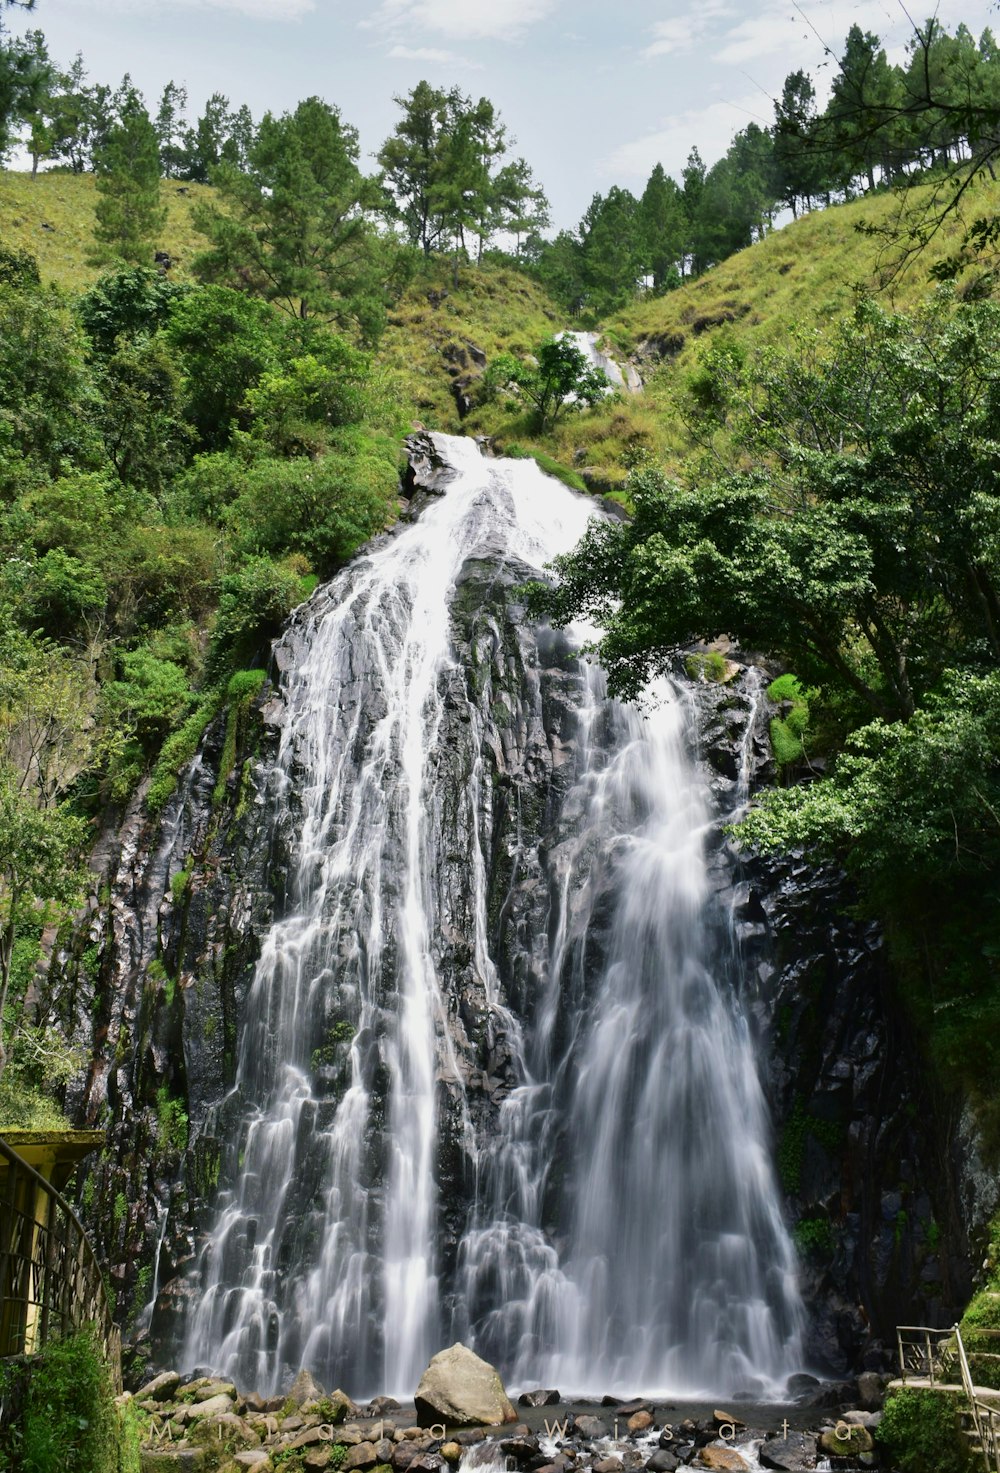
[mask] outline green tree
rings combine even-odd
[[[180,176],[186,161],[186,152],[184,144],[184,114],[187,104],[187,89],[170,81],[163,89],[155,122],[155,127],[159,152],[161,174],[167,178]]]
[[[100,261],[117,260],[134,264],[149,263],[158,233],[166,221],[166,208],[161,200],[159,147],[156,134],[140,95],[127,80],[116,100],[117,120],[95,158],[99,198],[95,212],[96,259]]]
[[[609,386],[605,375],[591,366],[586,356],[570,337],[560,336],[547,340],[536,349],[535,363],[524,362],[509,354],[499,355],[492,361],[485,377],[487,393],[507,393],[517,402],[526,402],[533,407],[535,420],[541,432],[548,429],[567,411],[592,406],[607,394]]]
[[[916,323],[865,303],[824,352],[815,347],[791,357],[765,355],[748,368],[733,349],[721,347],[693,385],[694,398],[712,424],[724,423],[759,469],[691,487],[674,485],[656,470],[642,470],[630,482],[636,512],[630,523],[594,524],[576,553],[556,562],[561,582],[539,600],[562,622],[582,614],[606,630],[600,649],[615,691],[633,696],[689,640],[731,634],[747,646],[784,655],[806,678],[834,685],[862,709],[887,719],[908,718],[949,667],[1000,657],[1000,607],[995,569],[1000,563],[1000,485],[992,435],[994,356],[1000,348],[1000,314],[992,303],[953,307],[945,294]]]
[[[825,111],[818,146],[831,151],[834,157],[831,171],[840,176],[841,187],[847,190],[856,174],[864,174],[869,190],[876,188],[875,169],[880,166],[884,174],[892,170],[890,140],[884,123],[897,112],[901,99],[900,79],[896,70],[890,65],[877,37],[854,24],[850,29],[837,73],[833,77],[830,99]]]
[[[639,204],[631,192],[613,185],[606,196],[595,195],[579,229],[587,308],[600,317],[635,294],[643,266],[643,238]]]
[[[203,280],[239,286],[259,294],[292,317],[303,321],[312,318],[357,330],[367,341],[376,339],[381,329],[392,263],[371,222],[371,212],[379,202],[379,189],[358,168],[359,146],[356,131],[342,122],[338,111],[315,96],[299,104],[293,114],[264,116],[250,150],[246,170],[224,160],[212,174],[222,205],[202,204],[194,213],[197,226],[210,242],[210,248],[196,259],[195,268]]]
[[[403,111],[392,136],[383,143],[378,158],[399,219],[403,222],[410,243],[421,248],[424,254],[430,254],[439,241],[443,227],[435,195],[442,167],[441,144],[448,116],[448,94],[423,80],[405,97],[395,96],[394,101]]]
[[[806,72],[798,70],[785,77],[781,99],[775,105],[776,120],[773,131],[774,142],[775,181],[778,197],[797,215],[800,204],[809,209],[815,195],[822,192],[824,181],[824,166],[829,163],[816,144],[817,112],[813,82]]]
[[[653,292],[660,293],[679,282],[687,238],[687,218],[682,192],[674,179],[666,174],[662,164],[656,163],[639,202],[639,223],[644,273],[653,276]]]
[[[91,675],[54,648],[21,638],[7,644],[5,665],[0,672],[2,691],[0,727],[0,1076],[10,1058],[10,1040],[20,1024],[23,998],[13,996],[11,989],[16,940],[23,929],[48,919],[79,898],[80,876],[75,859],[86,834],[86,823],[71,813],[61,794],[95,757],[95,745],[85,719],[93,686]]]
[[[229,99],[220,93],[213,93],[207,101],[204,112],[193,127],[185,130],[178,168],[179,177],[196,182],[209,183],[214,169],[224,160],[226,144],[230,136],[233,122]]]
[[[211,285],[177,298],[163,333],[181,365],[186,416],[193,425],[204,448],[221,448],[229,442],[235,421],[247,428],[247,415],[241,416],[248,391],[257,385],[265,374],[278,368],[285,335],[282,322],[268,304],[226,287]]]
[[[105,274],[78,299],[77,312],[94,351],[103,355],[113,354],[120,338],[130,341],[151,336],[168,321],[173,305],[191,290],[171,282],[160,272],[149,266],[136,266]]]
[[[58,77],[57,85],[47,103],[46,121],[51,133],[50,157],[67,162],[74,173],[81,174],[88,168],[95,140],[106,135],[109,89],[105,87],[89,87],[86,81],[87,75],[81,53],[77,55],[69,72]]]
[[[49,56],[44,35],[41,31],[31,31],[23,38],[22,46],[30,56],[31,82],[22,101],[21,114],[29,129],[27,144],[32,158],[32,179],[37,176],[39,162],[51,156],[55,145],[55,135],[51,121],[53,94],[59,82],[59,75]]]
[[[69,311],[56,296],[29,279],[0,286],[0,482],[41,474],[57,474],[64,464],[93,464],[95,447],[86,410],[91,391],[82,335]]]
[[[475,238],[477,259],[498,231],[511,233],[518,237],[547,223],[547,202],[524,159],[508,159],[509,142],[506,129],[492,102],[484,96],[475,101],[455,87],[446,93],[422,80],[407,96],[394,99],[403,112],[392,135],[384,142],[378,156],[391,204],[390,213],[403,224],[408,240],[428,255],[434,249],[452,248],[456,263]]]
[[[0,18],[0,161],[6,155],[13,143],[18,125],[30,113],[37,98],[39,85],[38,62],[34,47],[17,38],[10,38]],[[34,0],[2,0],[2,7],[14,6],[27,10],[33,9]]]

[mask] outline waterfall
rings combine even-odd
[[[617,361],[599,347],[600,335],[595,332],[578,331],[561,334],[576,345],[594,367],[604,373],[612,387],[634,393],[641,391],[643,382],[633,363],[626,362],[624,369]]]
[[[411,1395],[429,1357],[458,1334],[495,1360],[513,1383],[544,1380],[568,1390],[733,1391],[756,1381],[771,1390],[798,1366],[800,1317],[793,1251],[782,1219],[729,912],[710,882],[706,846],[717,827],[691,761],[692,713],[688,700],[664,683],[646,714],[607,700],[601,671],[578,656],[585,632],[526,629],[515,587],[579,540],[594,506],[525,462],[486,461],[470,441],[433,437],[453,476],[444,493],[314,597],[285,660],[283,736],[263,790],[276,831],[292,835],[284,908],[266,936],[241,1021],[236,1084],[211,1127],[228,1133],[215,1226],[201,1255],[184,1356],[268,1391],[301,1366],[357,1394]],[[467,666],[456,659],[457,624],[464,619]]]

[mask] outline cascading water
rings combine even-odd
[[[434,436],[455,477],[416,521],[357,562],[312,602],[284,688],[285,724],[265,796],[275,814],[288,808],[295,834],[286,913],[269,930],[243,1014],[236,1087],[213,1126],[232,1135],[215,1228],[201,1258],[201,1293],[189,1321],[185,1356],[266,1390],[303,1364],[331,1384],[410,1395],[429,1357],[458,1334],[495,1359],[513,1382],[545,1379],[568,1388],[731,1392],[756,1377],[772,1386],[797,1367],[800,1316],[794,1261],[768,1156],[768,1123],[738,997],[738,963],[726,909],[712,894],[704,845],[713,823],[686,748],[691,711],[666,685],[648,717],[606,699],[601,671],[582,662],[562,635],[518,633],[511,587],[577,542],[594,507],[523,462],[486,462],[470,442]],[[459,669],[453,652],[456,610],[473,606],[470,669]]]

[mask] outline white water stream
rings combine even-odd
[[[689,754],[691,706],[665,685],[649,715],[606,701],[601,671],[582,666],[572,771],[547,833],[524,832],[523,851],[546,852],[550,890],[541,987],[520,1012],[510,1003],[487,908],[489,778],[482,752],[487,716],[467,692],[468,782],[457,792],[438,776],[455,690],[451,600],[469,558],[536,570],[577,542],[594,507],[526,462],[486,462],[472,442],[436,437],[457,477],[417,520],[352,566],[312,605],[301,654],[283,681],[287,712],[268,801],[299,816],[288,910],[269,930],[242,1017],[236,1089],[219,1116],[242,1122],[223,1174],[217,1222],[200,1263],[199,1297],[189,1319],[185,1358],[265,1392],[303,1365],[355,1394],[411,1395],[430,1356],[460,1335],[496,1359],[509,1380],[579,1390],[724,1394],[749,1384],[775,1391],[798,1366],[801,1308],[770,1155],[768,1123],[740,998],[739,966],[726,906],[711,893],[704,847],[715,822]],[[468,947],[494,1032],[505,1033],[518,1084],[500,1095],[493,1129],[476,1127],[468,1070],[448,1022],[457,1004],[434,956],[460,923],[444,882],[444,813],[464,839],[463,864],[472,893]],[[463,1206],[439,1199],[444,1135],[462,1156],[469,1194]],[[349,1031],[339,1092],[320,1089],[324,1040]],[[444,1220],[459,1240],[442,1278]]]

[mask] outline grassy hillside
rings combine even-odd
[[[398,377],[402,391],[428,428],[457,432],[462,425],[453,386],[479,373],[484,353],[487,361],[503,350],[526,356],[541,341],[564,325],[555,306],[539,286],[517,271],[487,260],[479,267],[463,267],[456,286],[449,262],[435,258],[424,264],[391,315],[378,357]]]
[[[560,425],[546,447],[558,458],[587,472],[590,481],[608,488],[623,481],[626,461],[636,449],[647,449],[677,466],[690,446],[674,405],[675,391],[719,332],[724,332],[747,344],[781,344],[793,326],[821,328],[850,311],[859,292],[876,293],[888,309],[910,309],[934,288],[929,273],[934,262],[958,250],[963,227],[959,218],[950,219],[925,251],[915,256],[897,277],[886,280],[895,256],[882,240],[859,233],[858,224],[888,225],[901,206],[896,195],[883,195],[817,211],[777,231],[677,291],[635,303],[603,326],[611,350],[645,359],[646,393],[639,398]],[[1000,212],[1000,185],[987,180],[970,190],[964,208],[965,221]],[[986,289],[979,270],[972,267],[960,279],[959,290]]]
[[[43,280],[72,291],[83,291],[100,275],[98,268],[88,265],[87,256],[92,244],[96,195],[94,176],[63,173],[44,173],[33,181],[28,173],[0,172],[0,238],[10,246],[27,250],[37,258]],[[163,183],[163,195],[170,213],[158,248],[168,252],[174,260],[173,277],[184,279],[194,254],[205,245],[191,225],[191,206],[212,193],[206,186],[169,180]]]
[[[884,194],[810,213],[730,258],[698,280],[667,296],[638,302],[606,325],[608,336],[631,352],[644,342],[658,343],[681,364],[693,360],[703,339],[725,324],[735,335],[757,342],[778,342],[791,323],[818,327],[850,309],[858,291],[878,291],[888,308],[909,309],[927,292],[930,266],[958,249],[963,226],[957,215],[948,219],[924,252],[912,257],[902,272],[892,275],[900,253],[882,239],[859,233],[859,224],[888,228],[899,216],[901,201],[895,194]],[[1000,184],[985,180],[971,189],[962,211],[965,220],[1000,212]],[[913,192],[913,205],[928,199],[926,191]]]

